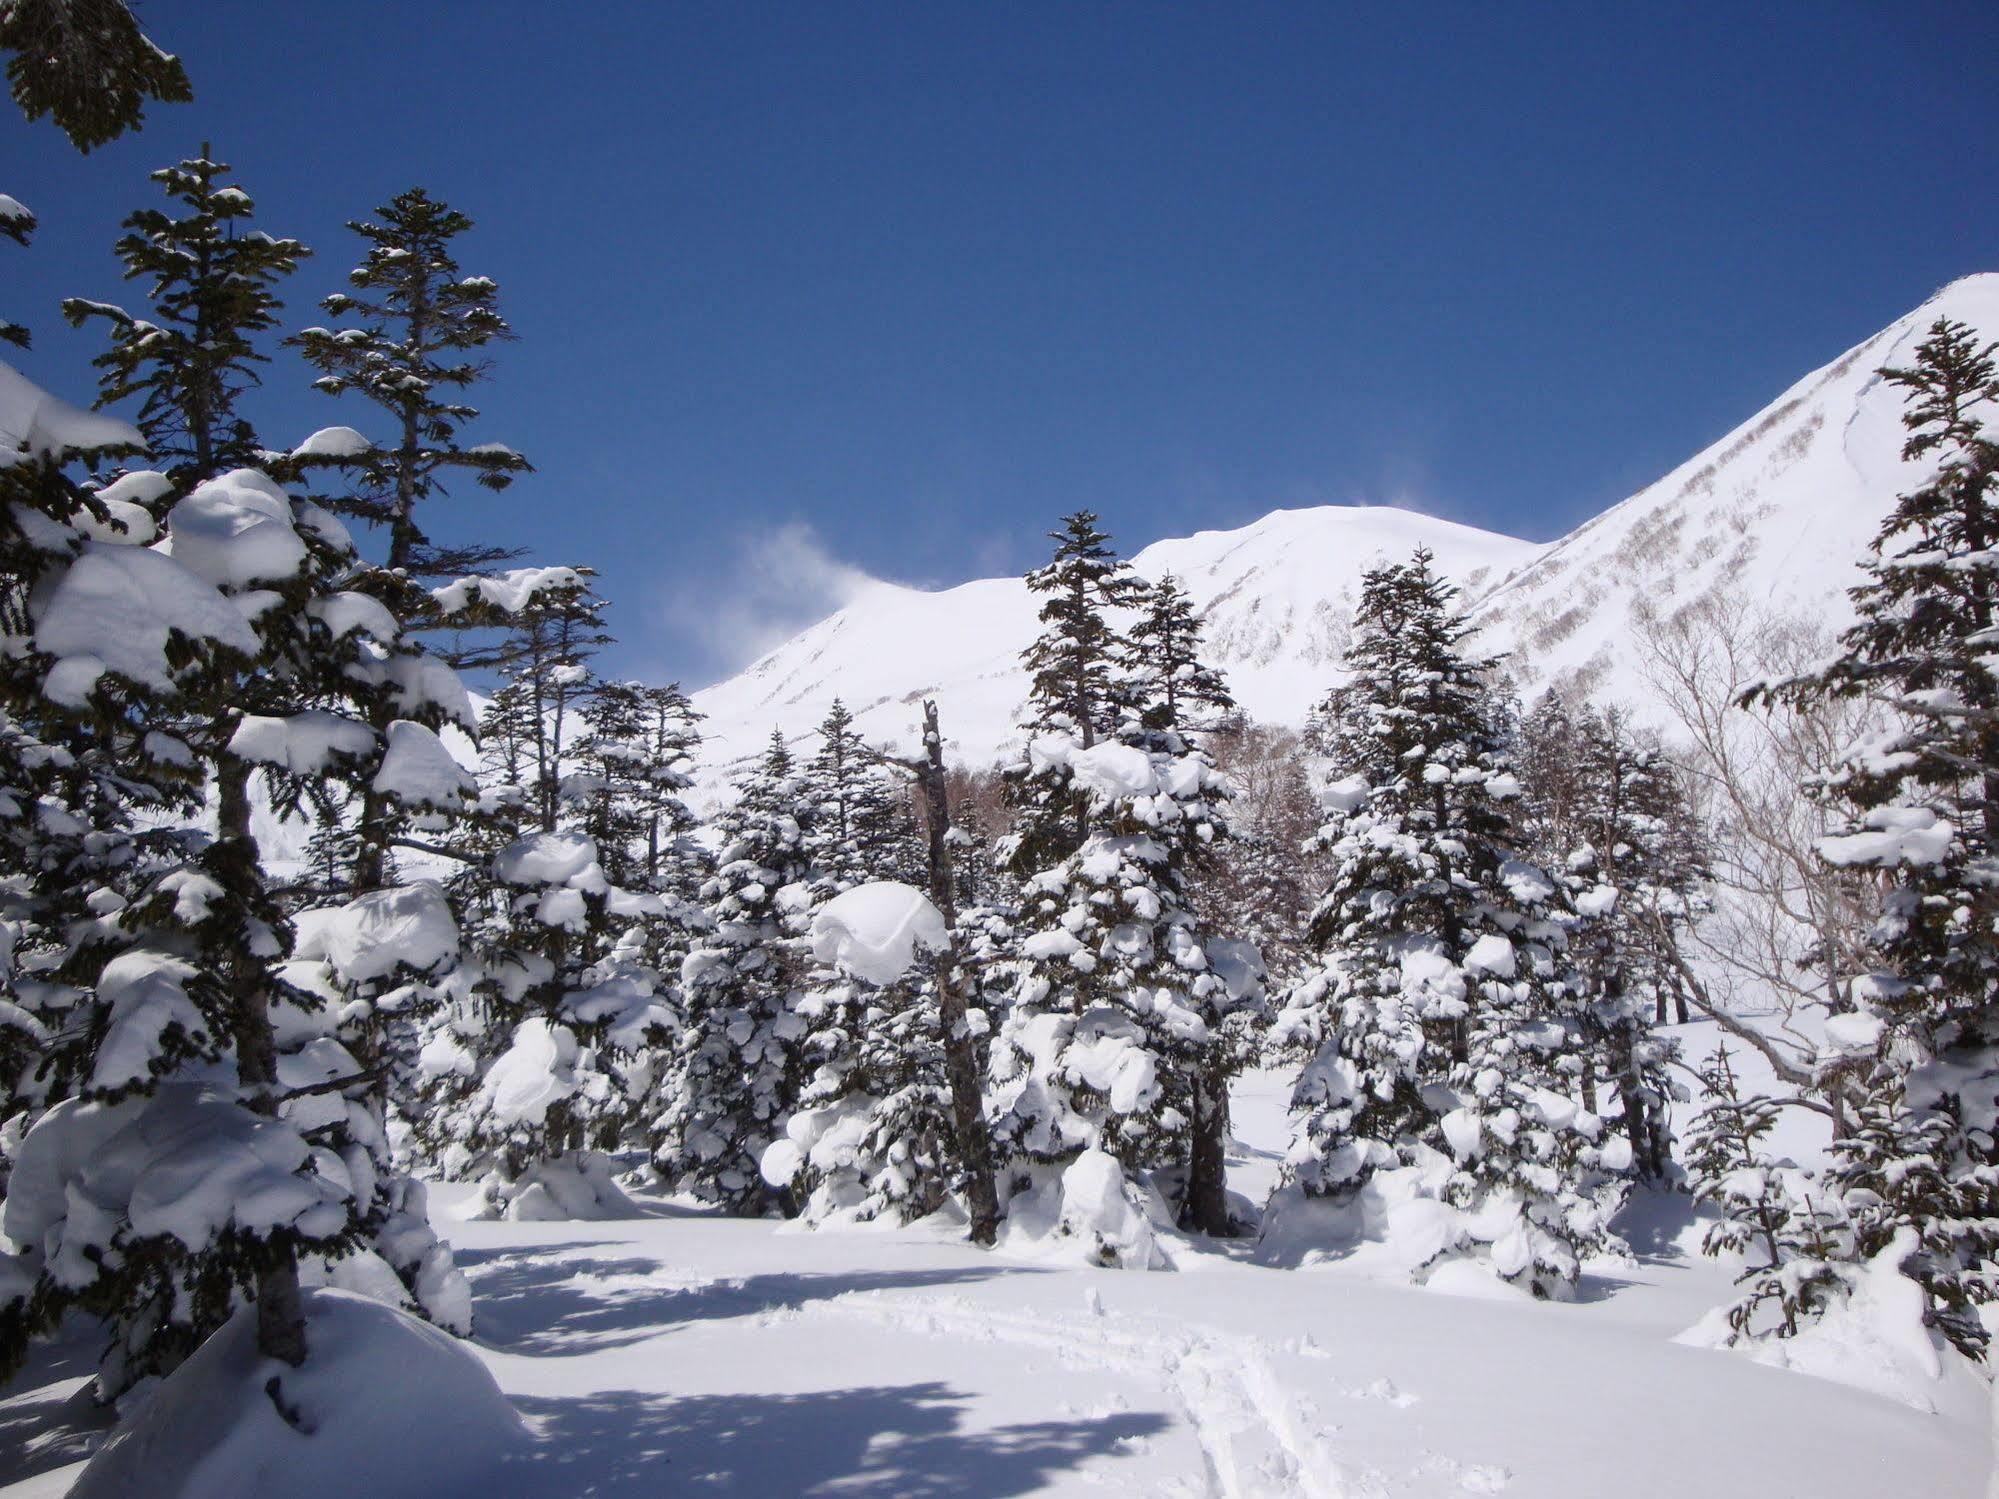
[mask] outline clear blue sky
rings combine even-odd
[[[58,326],[59,295],[119,296],[110,247],[119,217],[151,194],[143,173],[209,139],[260,201],[261,223],[316,247],[289,300],[298,324],[355,259],[343,222],[417,182],[473,215],[466,268],[495,275],[521,340],[501,350],[476,438],[511,442],[541,470],[498,499],[468,493],[432,526],[600,567],[627,669],[706,681],[756,642],[722,628],[745,616],[801,624],[855,569],[908,582],[946,583],[1032,564],[1054,516],[1089,505],[1131,550],[1159,536],[1244,523],[1276,505],[1394,501],[1529,537],[1549,538],[1640,486],[1949,279],[1999,265],[1999,5],[1645,5],[741,4],[147,0],[145,24],[186,60],[198,102],[155,111],[144,133],[79,159],[50,128],[0,117],[0,183],[44,220],[32,252],[6,251],[6,309],[36,331],[28,371],[59,392],[87,393],[89,341]],[[374,425],[365,407],[308,392],[302,365],[279,353],[254,412],[273,443],[334,422]]]

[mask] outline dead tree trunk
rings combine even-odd
[[[934,966],[956,1150],[965,1185],[972,1241],[984,1245],[995,1243],[1000,1215],[995,1184],[991,1138],[984,1119],[980,1071],[957,964],[957,910],[950,841],[951,817],[936,703],[923,703],[924,753],[918,761],[904,763],[913,771],[924,806],[928,877],[931,899],[945,918],[950,939]]]

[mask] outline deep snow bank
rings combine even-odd
[[[509,1454],[525,1449],[531,1439],[520,1418],[472,1350],[437,1329],[365,1297],[326,1288],[307,1295],[310,1357],[297,1371],[257,1354],[253,1311],[241,1312],[166,1381],[138,1414],[118,1429],[81,1473],[70,1499],[353,1499],[418,1499],[472,1493]],[[281,1418],[268,1388],[275,1377],[279,1395],[306,1431]]]

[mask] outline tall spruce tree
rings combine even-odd
[[[309,452],[308,463],[342,468],[355,483],[354,492],[336,501],[335,508],[388,531],[386,566],[419,577],[448,577],[490,566],[514,554],[506,549],[483,545],[440,546],[427,533],[419,513],[459,474],[490,490],[503,489],[532,467],[522,455],[500,443],[463,444],[460,432],[479,412],[459,396],[486,373],[484,349],[513,335],[498,309],[498,287],[491,277],[461,274],[454,242],[473,227],[469,217],[414,187],[376,209],[381,221],[350,221],[348,227],[368,243],[362,261],[348,274],[353,293],[333,293],[320,303],[341,325],[305,329],[291,340],[322,374],[314,385],[332,396],[354,391],[389,414],[395,430],[389,444]]]
[[[1516,757],[1523,786],[1521,828],[1526,850],[1554,874],[1574,915],[1567,943],[1578,984],[1579,1017],[1590,1042],[1582,1078],[1582,1104],[1595,1111],[1599,1075],[1615,1090],[1636,1174],[1645,1181],[1662,1182],[1669,1168],[1672,1041],[1655,1033],[1652,1023],[1678,979],[1674,948],[1684,927],[1702,909],[1704,875],[1687,795],[1657,739],[1638,731],[1621,712],[1574,705],[1551,692],[1522,720]]]
[[[801,1081],[798,1041],[804,1027],[796,1011],[811,871],[807,853],[809,815],[792,756],[781,734],[774,730],[767,750],[738,784],[736,800],[714,820],[719,842],[715,871],[701,889],[709,923],[682,964],[683,1028],[671,1098],[654,1125],[654,1163],[663,1178],[735,1213],[756,1216],[774,1204],[760,1167],[765,1149],[778,1138],[798,1100]]]
[[[1040,598],[1041,633],[1021,657],[1031,679],[1022,727],[1030,737],[1067,738],[1086,749],[1118,728],[1130,703],[1125,674],[1129,650],[1118,616],[1141,605],[1148,588],[1112,550],[1093,513],[1080,511],[1064,518],[1050,562],[1026,576],[1028,591]],[[1016,874],[1047,869],[1078,847],[1086,832],[1084,797],[1071,787],[1065,758],[1045,755],[1009,770],[1005,786],[1015,819],[1007,857]]]
[[[1125,635],[1126,687],[1148,727],[1174,730],[1186,734],[1222,727],[1233,719],[1237,709],[1222,673],[1203,659],[1200,619],[1180,582],[1169,574],[1148,587],[1135,602],[1138,612]]]
[[[100,370],[99,405],[137,400],[137,419],[153,458],[184,492],[226,470],[257,464],[260,446],[239,398],[259,382],[255,367],[269,360],[257,347],[258,338],[275,328],[282,305],[275,289],[310,252],[299,241],[246,230],[255,206],[245,189],[226,180],[231,167],[211,158],[206,143],[199,155],[151,173],[173,207],[140,209],[127,217],[115,248],[127,280],[144,281],[149,308],[136,316],[118,305],[79,298],[65,299],[62,312],[74,327],[96,319],[107,324],[112,347],[93,361]]]
[[[1180,732],[1179,712],[1226,695],[1197,657],[1198,628],[1177,589],[1152,590],[1115,556],[1090,512],[1066,516],[1051,562],[1028,576],[1029,590],[1043,597],[1041,635],[1022,657],[1032,676],[1022,724],[1029,737],[1027,761],[1007,772],[1007,788],[1017,818],[1006,858],[1023,891],[1015,928],[1020,977],[992,1051],[988,1107],[1004,1188],[1082,1239],[1105,1261],[1140,1266],[1156,1257],[1146,1211],[1151,1172],[1175,1172],[1184,1217],[1216,1232],[1228,1228],[1217,1129],[1225,1127],[1219,1035],[1211,1024],[1242,998],[1216,970],[1187,886],[1194,863],[1218,837],[1226,782]],[[1126,1204],[1106,1217],[1080,1206],[1089,1197]],[[1151,631],[1143,651],[1125,630],[1132,614]]]
[[[1975,1307],[1993,1297],[1990,1269],[1999,1249],[1999,1002],[1999,672],[1989,651],[1999,616],[1999,449],[1986,424],[1999,409],[1999,348],[1962,323],[1939,319],[1917,348],[1913,364],[1880,372],[1906,392],[1904,459],[1925,466],[1929,479],[1899,498],[1882,525],[1852,598],[1858,619],[1842,636],[1842,655],[1821,674],[1758,691],[1805,699],[1866,696],[1891,710],[1893,726],[1856,750],[1849,768],[1825,789],[1859,811],[1851,829],[1822,841],[1821,854],[1836,866],[1877,871],[1885,892],[1870,942],[1877,969],[1859,989],[1868,1016],[1879,1023],[1863,1125],[1848,1144],[1836,1179],[1853,1222],[1850,1255],[1871,1259],[1906,1229],[1914,1246],[1901,1268],[1924,1288],[1927,1321],[1967,1355],[1982,1356],[1988,1339]]]
[[[1316,1048],[1293,1097],[1298,1126],[1286,1176],[1308,1195],[1350,1202],[1378,1170],[1413,1167],[1420,1185],[1460,1215],[1417,1271],[1447,1256],[1485,1255],[1498,1273],[1543,1295],[1565,1295],[1579,1276],[1581,1255],[1604,1242],[1606,1209],[1590,1195],[1603,1125],[1570,1097],[1582,1038],[1570,1015],[1573,981],[1561,951],[1553,882],[1515,856],[1510,806],[1519,789],[1508,758],[1504,716],[1484,678],[1491,664],[1465,653],[1470,628],[1452,613],[1455,593],[1420,550],[1410,563],[1380,566],[1365,574],[1347,664],[1349,678],[1327,704],[1331,772],[1323,839],[1335,871],[1311,923],[1324,966],[1291,995],[1279,1031]]]

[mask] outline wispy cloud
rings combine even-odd
[[[689,675],[694,680],[723,677],[742,668],[804,628],[832,614],[877,580],[865,571],[834,556],[810,524],[794,520],[745,539],[734,551],[697,574],[672,580],[656,611],[659,625],[675,639],[668,644],[674,656],[700,663]]]

